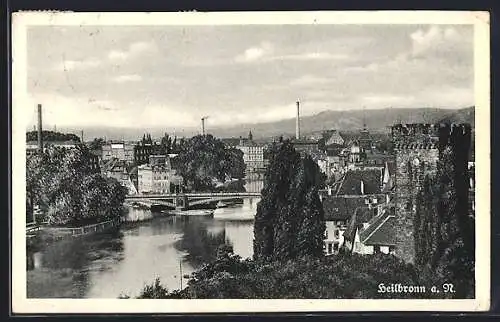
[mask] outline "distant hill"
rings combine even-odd
[[[474,107],[455,110],[431,108],[416,108],[412,109],[404,108],[392,108],[369,110],[331,111],[324,111],[312,116],[307,116],[301,117],[301,133],[308,134],[317,131],[333,129],[344,131],[351,131],[363,128],[363,119],[365,119],[367,128],[375,132],[387,130],[387,127],[396,123],[435,123],[449,121],[463,123],[471,123],[474,127]],[[248,124],[244,124],[232,127],[215,129],[210,132],[217,136],[246,136],[250,129],[255,137],[268,137],[283,134],[287,134],[293,136],[295,132],[295,118],[270,123]]]
[[[334,129],[342,131],[357,131],[363,127],[363,119],[365,119],[367,128],[372,132],[383,132],[388,130],[388,126],[398,122],[405,123],[430,123],[447,122],[470,123],[474,127],[474,106],[460,109],[414,108],[396,108],[337,111],[324,111],[314,115],[301,117],[301,133],[305,135],[318,131]],[[104,127],[88,127],[81,129],[66,129],[67,132],[80,133],[80,130],[84,130],[85,141],[90,141],[94,138],[99,137],[110,139],[139,140],[147,132],[154,138],[158,138],[165,133],[175,134],[179,137],[189,137],[199,133],[199,128],[169,129],[154,128],[148,129]],[[255,139],[266,138],[282,135],[295,136],[295,119],[291,118],[275,122],[252,124],[240,124],[229,127],[207,128],[207,132],[219,137],[246,137],[251,129]]]
[[[445,123],[470,123],[474,128],[475,118],[475,111],[474,107],[469,107],[467,108],[461,109],[448,114],[439,120],[440,122]]]

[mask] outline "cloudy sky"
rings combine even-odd
[[[421,25],[244,25],[238,26],[141,26],[137,27],[109,26],[92,27],[66,26],[38,26],[28,28],[28,93],[33,103],[42,103],[44,107],[44,124],[61,126],[172,127],[190,127],[199,125],[201,117],[208,115],[211,126],[220,126],[271,121],[294,117],[295,100],[301,99],[303,116],[326,110],[396,107],[433,107],[458,108],[474,104],[473,73],[473,26]],[[29,124],[35,124],[34,106]]]

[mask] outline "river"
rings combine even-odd
[[[232,245],[235,252],[244,258],[253,256],[253,219],[258,199],[245,199],[242,204],[216,210],[213,217],[177,216],[170,217],[156,216],[148,221],[125,224],[115,231],[58,241],[43,245],[35,252],[28,252],[27,291],[28,298],[116,298],[121,295],[136,296],[145,285],[152,283],[157,276],[170,291],[186,286],[187,280],[182,276],[192,272],[207,262],[215,258],[216,250],[219,245],[226,244]],[[130,209],[129,216],[136,218],[146,218],[152,214],[148,210]]]

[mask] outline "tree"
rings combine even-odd
[[[92,150],[101,150],[103,145],[105,144],[105,140],[102,138],[94,138],[92,142],[89,145],[89,149]]]
[[[421,268],[425,276],[434,283],[454,283],[456,292],[447,295],[457,298],[473,297],[474,289],[474,215],[468,213],[468,178],[467,163],[470,145],[470,127],[453,128],[448,125],[441,128],[439,148],[439,156],[437,172],[435,176],[428,175],[424,181],[423,188],[417,197],[417,208],[415,220],[415,237],[416,265]]]
[[[243,260],[229,250],[220,250],[216,260],[207,264],[192,274],[185,289],[165,294],[165,289],[158,280],[151,285],[146,287],[141,294],[141,298],[230,299],[364,299],[405,298],[410,299],[429,298],[442,296],[442,294],[434,294],[429,291],[425,293],[390,293],[379,292],[379,284],[383,283],[387,286],[398,283],[405,285],[423,285],[424,281],[420,280],[414,268],[392,255],[378,254],[371,256],[364,256],[356,254],[349,256],[336,255],[314,259],[308,258],[300,258],[294,261],[280,262],[258,262],[247,259]]]
[[[186,141],[181,140],[180,145],[180,151],[176,162],[179,173],[183,178],[185,183],[188,185],[188,189],[200,191],[205,190],[214,190],[213,179],[224,182],[227,176],[232,174],[235,171],[241,171],[242,155],[235,151],[227,150],[222,142],[211,135],[197,135]]]
[[[228,168],[230,177],[233,178],[240,179],[244,178],[246,166],[243,159],[243,152],[240,150],[235,148],[231,148],[227,150],[229,162]]]
[[[91,154],[88,148],[82,144],[73,149],[66,149],[50,146],[40,155],[27,156],[27,194],[31,205],[40,205],[47,215],[48,224],[59,225],[73,225],[116,218],[121,215],[122,206],[126,193],[126,188],[120,185],[116,179],[105,179],[99,174],[94,173],[90,165]]]
[[[271,159],[266,174],[262,198],[257,207],[257,212],[254,225],[254,258],[262,260],[275,260],[284,261],[301,257],[323,257],[323,236],[325,228],[323,209],[317,191],[321,178],[319,169],[315,162],[308,156],[303,157],[295,151],[290,142],[286,140],[273,146],[270,153]]]
[[[80,142],[80,137],[74,134],[70,133],[64,133],[52,131],[43,130],[42,133],[42,139],[44,142],[51,141],[67,141]],[[38,138],[38,132],[36,131],[31,131],[26,133],[26,141],[36,141]]]

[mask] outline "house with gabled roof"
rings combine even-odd
[[[337,188],[336,195],[355,195],[376,194],[380,194],[382,190],[383,173],[381,168],[371,168],[369,169],[364,169],[350,170],[346,172],[340,183]]]
[[[377,214],[370,219],[367,217],[362,218],[363,214],[355,215],[344,235],[345,241],[344,247],[347,251],[362,254],[373,254],[377,253],[394,254],[396,244],[395,221],[395,209],[394,205],[386,205],[377,208]]]

